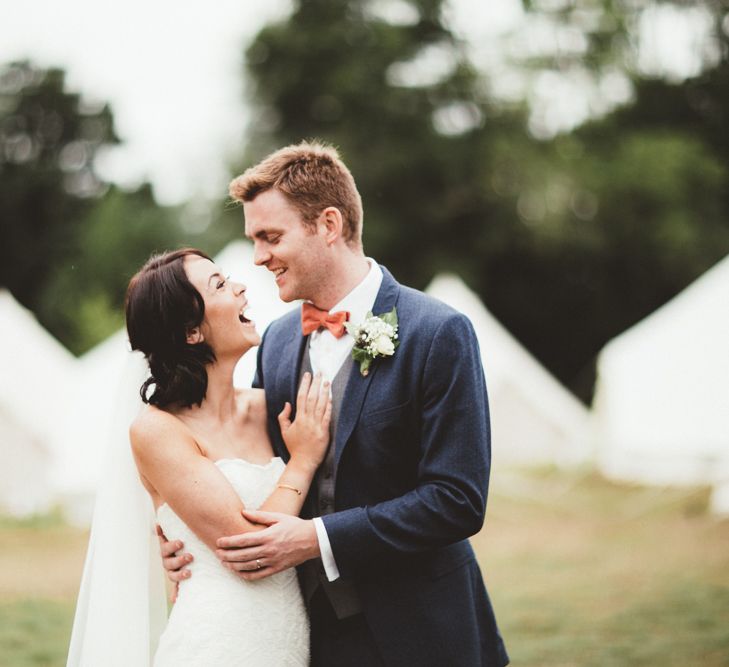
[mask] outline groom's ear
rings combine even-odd
[[[188,331],[186,338],[186,342],[192,345],[200,343],[204,341],[204,337],[199,327],[196,327]]]
[[[323,230],[326,243],[330,246],[334,244],[342,236],[343,220],[341,212],[338,208],[330,206],[324,209],[321,214],[318,221]]]

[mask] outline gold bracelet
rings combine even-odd
[[[301,491],[295,487],[287,484],[278,484],[277,487],[278,488],[288,489],[293,491],[297,493],[298,496],[302,495]]]

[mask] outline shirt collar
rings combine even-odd
[[[329,312],[343,311],[349,311],[350,315],[350,321],[357,323],[362,322],[367,314],[373,307],[382,282],[383,276],[382,270],[376,261],[369,257],[367,258],[370,268],[367,274],[361,282],[356,286],[332,308]]]

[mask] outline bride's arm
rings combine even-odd
[[[193,438],[176,418],[160,410],[147,409],[133,422],[130,431],[130,439],[137,468],[149,491],[161,501],[167,503],[204,543],[213,548],[218,537],[239,529],[245,532],[253,529],[253,525],[242,517],[243,504],[225,477],[213,463],[201,454]]]
[[[317,469],[323,460],[329,443],[329,427],[332,406],[328,380],[324,381],[319,373],[313,379],[309,373],[305,373],[299,388],[296,403],[296,417],[294,421],[290,421],[291,407],[287,402],[278,417],[280,428],[290,456],[289,462],[278,481],[276,489],[269,496],[259,509],[265,511],[280,512],[293,515],[299,515]],[[266,425],[267,417],[264,391],[256,389],[259,394],[259,405],[262,434],[271,447]],[[256,523],[258,529],[263,527]]]
[[[193,437],[176,417],[157,409],[147,409],[137,418],[130,428],[130,438],[137,467],[142,477],[161,500],[167,503],[201,540],[214,550],[217,538],[262,529],[260,525],[249,522],[242,515],[243,503],[226,478],[211,460],[202,455]],[[279,417],[282,428],[288,435],[287,440],[292,448],[292,456],[274,491],[261,508],[298,516],[317,467],[323,457],[328,439],[328,429],[331,407],[327,388],[320,392],[320,381],[310,382],[304,381],[301,386],[297,400],[297,416],[293,423],[289,421],[290,406],[286,407]]]

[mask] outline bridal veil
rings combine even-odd
[[[151,664],[159,637],[165,625],[167,616],[165,581],[155,529],[155,517],[151,500],[139,479],[128,438],[128,426],[142,405],[137,392],[145,376],[144,360],[136,353],[128,352],[128,360],[119,376],[109,379],[109,389],[116,402],[106,441],[98,443],[105,449],[94,510],[89,543],[76,610],[67,663],[67,667],[147,667]],[[103,387],[94,387],[92,391],[105,391]]]

